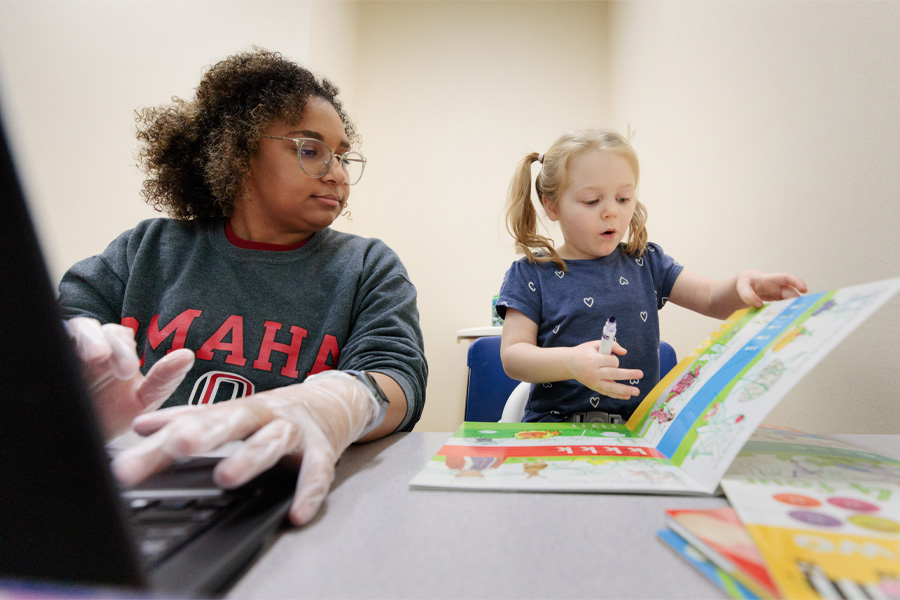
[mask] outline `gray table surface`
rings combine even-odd
[[[665,527],[664,508],[699,508],[725,506],[725,498],[613,494],[578,494],[410,490],[407,484],[449,437],[450,433],[407,433],[350,448],[341,459],[333,488],[317,518],[305,528],[286,530],[228,593],[229,598],[728,598],[658,539],[655,532]],[[831,436],[869,451],[900,459],[900,435],[837,435]]]

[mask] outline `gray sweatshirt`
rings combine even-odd
[[[407,398],[407,414],[398,430],[411,430],[420,417],[424,404],[427,369],[416,301],[416,291],[397,255],[379,239],[367,239],[326,228],[314,234],[307,244],[296,250],[276,251],[240,248],[227,239],[222,220],[211,224],[192,224],[161,218],[144,221],[117,237],[102,254],[80,261],[65,274],[59,286],[59,300],[64,317],[90,316],[104,323],[120,323],[134,330],[143,373],[169,351],[184,347],[196,352],[195,365],[164,406],[222,401],[303,381],[309,375],[330,369],[379,371],[393,378],[402,388]]]

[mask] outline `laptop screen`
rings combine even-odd
[[[80,380],[79,364],[63,327],[53,291],[17,175],[3,126],[0,120],[0,264],[0,401],[2,405],[0,430],[0,579],[33,579],[101,585],[108,584],[144,587],[145,582],[123,520],[122,509],[108,466],[102,437],[91,410],[90,400]]]

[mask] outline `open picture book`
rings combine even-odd
[[[677,365],[651,391],[625,424],[589,423],[464,423],[409,484],[413,488],[563,492],[629,492],[675,494],[713,494],[735,457],[769,412],[820,360],[900,289],[900,277],[776,302],[760,308],[736,311]]]

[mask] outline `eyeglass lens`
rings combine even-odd
[[[335,156],[327,145],[317,140],[307,139],[299,143],[297,152],[300,165],[306,175],[311,177],[320,178],[326,175]],[[348,184],[353,185],[360,181],[365,164],[365,159],[358,152],[348,152],[338,156],[340,165],[346,175]]]

